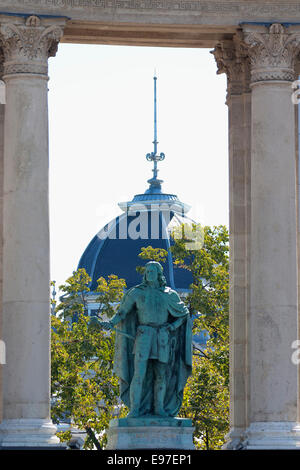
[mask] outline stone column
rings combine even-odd
[[[296,200],[297,204],[296,206],[297,218],[297,247],[298,277],[298,292],[300,292],[300,218],[299,216],[300,212],[299,197],[300,193],[299,188],[300,183],[299,174],[300,169],[299,164],[299,141],[298,137],[299,127],[299,104],[294,102],[295,126],[296,165],[296,180],[297,196]],[[294,80],[297,81],[300,74],[300,67],[299,54],[295,61],[295,71]],[[299,397],[300,389],[300,382],[299,365],[298,368],[298,412],[297,421],[300,422],[300,395]],[[298,333],[297,338],[300,338],[300,333],[299,329],[300,325],[299,319],[300,309],[300,298],[299,294],[298,295]],[[294,86],[293,89],[294,92]]]
[[[0,100],[0,341],[3,341],[2,322],[2,275],[3,253],[3,232],[2,234],[3,226],[3,163],[4,141],[4,115],[5,107],[4,100]],[[2,377],[2,371],[4,364],[5,357],[1,357],[1,351],[0,354],[0,422],[1,422],[3,413],[2,398],[2,390],[3,386]],[[0,48],[0,79],[2,82],[3,70],[3,66],[4,58],[2,50]],[[2,345],[0,345],[1,350]]]
[[[3,338],[6,344],[6,365],[3,369],[3,420],[0,426],[0,441],[2,446],[23,446],[40,447],[58,444],[58,440],[54,434],[56,430],[49,417],[50,386],[50,355],[49,351],[50,329],[50,298],[48,195],[48,116],[47,103],[48,57],[54,55],[62,33],[62,28],[65,21],[58,18],[40,19],[36,16],[24,17],[1,17],[0,26],[0,41],[5,57],[3,78],[6,86],[5,135],[4,162],[4,201],[3,218],[4,222],[3,269]]]
[[[237,34],[232,41],[224,41],[216,46],[213,52],[218,66],[218,74],[225,72],[228,80],[227,101],[229,116],[229,207],[230,283],[229,299],[230,303],[230,431],[225,448],[233,449],[241,447],[241,442],[248,422],[247,415],[248,408],[247,377],[247,323],[249,296],[249,256],[250,224],[250,155],[251,91],[249,85],[250,78],[249,61],[242,48],[240,38]]]
[[[291,345],[297,338],[297,313],[298,309],[297,286],[297,237],[296,214],[296,162],[294,109],[291,99],[291,83],[294,79],[294,57],[299,52],[300,40],[300,26],[286,28],[279,24],[274,24],[268,27],[257,25],[243,25],[244,37],[251,63],[252,108],[251,117],[251,261],[250,275],[251,281],[249,324],[247,334],[248,345],[249,387],[249,425],[246,432],[244,445],[247,449],[266,448],[295,448],[300,446],[300,433],[296,425],[297,415],[297,368],[291,360],[292,352]]]

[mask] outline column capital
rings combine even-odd
[[[240,33],[234,36],[233,40],[226,40],[219,42],[211,53],[214,55],[217,65],[217,74],[226,73],[228,81],[227,98],[233,95],[239,95],[250,92],[250,63],[243,43],[240,38]]]
[[[286,27],[278,23],[274,23],[268,27],[261,25],[243,25],[244,46],[247,48],[251,64],[251,83],[274,81],[293,81],[295,76],[294,66],[296,57],[299,53],[300,49],[300,30],[299,26],[294,26]]]
[[[24,18],[16,17],[12,23],[10,16],[0,20],[0,47],[2,48],[4,56],[4,69],[3,74],[4,76],[23,73],[30,74],[37,74],[47,76],[48,68],[47,57],[55,56],[59,42],[62,36],[65,19],[58,18],[52,19],[41,19],[34,15]]]

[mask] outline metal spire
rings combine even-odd
[[[154,164],[153,169],[153,176],[148,182],[150,186],[149,190],[160,190],[162,181],[157,178],[158,173],[157,162],[164,160],[165,154],[163,153],[157,154],[158,141],[157,140],[157,77],[155,72],[153,77],[154,81],[154,139],[153,143],[154,145],[154,149],[152,153],[147,153],[146,157],[148,161],[153,161]]]

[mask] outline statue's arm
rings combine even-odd
[[[186,316],[185,316],[183,317],[182,317],[178,319],[173,322],[170,323],[168,327],[171,331],[175,331],[178,328],[186,321]]]
[[[171,331],[175,331],[178,328],[187,320],[189,313],[188,309],[184,303],[183,303],[178,294],[175,290],[170,293],[171,297],[173,306],[175,304],[178,308],[180,305],[180,309],[181,313],[180,317],[175,320],[174,321],[169,323],[168,327]]]
[[[134,293],[134,291],[128,291],[124,296],[122,300],[119,308],[117,312],[111,319],[109,323],[113,327],[126,318],[127,314],[131,311],[135,303],[136,299]]]
[[[131,295],[131,291],[128,291],[124,296],[122,300],[119,308],[117,312],[111,319],[109,322],[104,322],[95,316],[91,317],[89,324],[90,328],[103,328],[109,330],[119,323],[119,322],[125,318],[135,304],[135,299],[133,295]]]

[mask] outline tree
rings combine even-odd
[[[87,437],[83,448],[105,448],[106,440],[105,431],[119,403],[119,394],[118,379],[112,374],[114,343],[114,333],[108,334],[89,325],[89,318],[87,314],[87,296],[91,279],[84,269],[78,269],[60,288],[65,294],[56,308],[57,316],[52,316],[52,336],[51,347],[52,365],[51,370],[52,420],[57,423],[64,418],[71,418],[74,425],[81,429],[86,429]],[[100,318],[111,317],[114,313],[114,305],[121,300],[126,285],[124,280],[112,274],[107,280],[101,277],[98,281],[97,289],[99,306],[97,314]],[[61,441],[70,440],[70,431],[60,434]],[[125,412],[122,408],[118,408],[121,414]]]
[[[195,317],[193,328],[194,335],[206,330],[209,338],[204,351],[195,351],[193,365],[193,375],[189,378],[184,395],[184,401],[179,415],[192,418],[195,428],[195,441],[198,449],[220,449],[225,440],[225,436],[229,429],[229,261],[228,232],[225,226],[210,227],[206,226],[203,230],[203,246],[197,250],[189,250],[184,237],[175,240],[172,250],[176,265],[188,270],[192,273],[193,279],[190,292],[185,300],[191,312]]]
[[[160,263],[165,261],[168,255],[168,251],[164,249],[158,248],[153,248],[152,246],[148,246],[146,247],[142,247],[140,252],[138,256],[142,259],[147,261],[150,260],[155,261]],[[142,275],[144,274],[145,267],[143,266],[136,266],[136,271]]]

